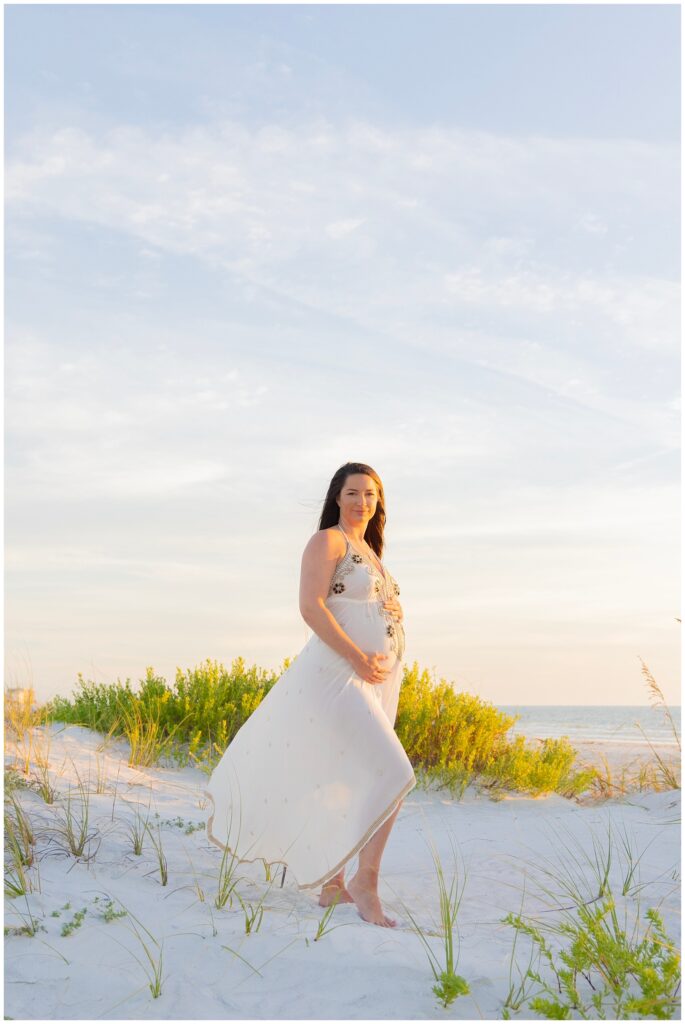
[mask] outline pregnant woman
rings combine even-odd
[[[333,475],[316,532],[308,541],[301,560],[300,612],[314,634],[232,739],[205,790],[215,806],[207,824],[209,838],[241,860],[284,864],[300,890],[322,887],[318,903],[355,902],[362,919],[387,928],[397,923],[384,914],[377,892],[381,856],[404,796],[417,784],[413,768],[394,730],[402,673],[404,635],[398,585],[382,562],[386,513],[382,483],[376,472],[364,463],[347,463]],[[345,888],[344,865],[358,852],[358,870]]]

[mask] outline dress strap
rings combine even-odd
[[[346,548],[345,556],[347,553],[351,546],[351,544],[345,533],[345,532],[339,522],[336,524],[342,533],[345,538],[347,547]]]

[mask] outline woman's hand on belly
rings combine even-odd
[[[369,655],[361,651],[352,662],[353,667],[358,676],[363,680],[372,684],[381,684],[385,681],[390,669],[383,664],[383,661],[388,659],[389,655],[384,652],[375,652]]]
[[[399,601],[395,598],[391,598],[383,601],[383,606],[384,610],[391,613],[394,618],[401,622],[403,619],[403,611]]]

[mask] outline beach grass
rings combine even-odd
[[[456,851],[450,837],[454,868],[448,890],[444,869],[436,847],[431,845],[430,850],[434,865],[438,897],[440,922],[438,935],[442,938],[443,945],[442,958],[438,957],[433,950],[426,931],[417,921],[404,900],[399,901],[410,921],[413,929],[424,947],[435,982],[432,990],[444,1008],[448,1007],[457,997],[471,993],[467,980],[455,971],[459,959],[458,914],[466,883],[466,875],[464,871],[460,885]]]
[[[4,687],[4,738],[6,762],[8,753],[11,755],[13,764],[27,777],[33,757],[33,746],[36,726],[43,724],[49,716],[48,705],[37,706],[33,687]]]
[[[332,901],[325,909],[323,914],[319,920],[316,933],[314,937],[313,941],[319,941],[325,935],[335,930],[336,928],[345,927],[345,925],[330,925],[334,912],[340,901],[340,893],[336,893]]]
[[[678,1012],[681,975],[679,950],[668,936],[658,907],[650,907],[641,915],[641,885],[637,870],[645,850],[638,855],[623,837],[627,868],[620,894],[613,891],[610,877],[614,855],[614,842],[609,821],[606,842],[591,830],[591,854],[578,837],[555,830],[556,856],[527,866],[540,871],[538,891],[547,905],[533,915],[509,913],[501,920],[531,940],[531,962],[516,993],[511,989],[503,1008],[504,1019],[511,1019],[511,1011],[525,1007],[546,1019],[619,1019],[642,1018],[671,1019]],[[537,985],[534,993],[526,988],[527,982]]]
[[[620,797],[633,792],[679,790],[681,786],[681,738],[662,691],[644,660],[640,658],[641,670],[646,682],[649,701],[653,707],[661,709],[674,737],[674,744],[678,750],[677,759],[668,763],[651,742],[639,722],[635,722],[652,754],[652,759],[646,762],[638,756],[617,768],[613,768],[605,754],[598,754],[598,762],[593,765],[594,775],[586,792],[587,797],[596,801]]]
[[[77,782],[76,787],[69,785],[66,801],[59,808],[55,823],[47,831],[53,834],[64,849],[77,859],[87,860],[93,858],[98,848],[92,849],[92,844],[99,834],[97,829],[91,829],[89,824],[90,812],[90,795],[88,787],[74,765]]]
[[[146,828],[153,845],[157,859],[158,869],[159,867],[161,885],[165,887],[168,883],[168,864],[166,856],[163,849],[163,843],[161,833],[161,828],[158,823],[156,836],[151,825],[148,821]]]
[[[134,855],[138,856],[142,856],[145,837],[148,832],[150,819],[149,813],[143,818],[140,811],[140,805],[138,804],[135,809],[133,821],[127,823],[127,833],[131,843]],[[151,809],[148,803],[148,812]]]
[[[26,838],[16,816],[5,810],[4,819],[5,852],[4,875],[4,892],[6,898],[14,898],[18,896],[25,895],[33,889],[33,885],[26,868],[31,866],[34,860],[32,846],[26,844]],[[15,807],[20,806],[15,800]]]
[[[237,872],[240,861],[236,853],[227,846],[223,850],[218,872],[217,887],[214,904],[217,909],[222,909],[226,907],[232,908],[234,892],[237,897],[237,887],[240,877]]]
[[[131,950],[127,950],[135,959],[147,977],[147,984],[153,998],[158,998],[162,995],[164,938],[160,942],[149,930],[133,913],[130,909],[121,904],[122,910],[130,921],[129,931],[137,939],[145,958],[141,959],[138,955]],[[147,942],[142,934],[141,929],[148,938]]]
[[[46,804],[54,805],[58,790],[53,785],[50,775],[50,751],[51,735],[49,731],[44,734],[43,742],[34,741],[35,755],[34,759],[35,769],[31,774],[32,782],[32,788],[38,792]]]

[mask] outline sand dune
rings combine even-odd
[[[430,1019],[443,1017],[499,1019],[508,988],[514,929],[500,921],[509,911],[547,918],[556,911],[541,887],[551,885],[544,868],[563,863],[565,843],[592,856],[593,836],[605,842],[607,828],[626,834],[638,857],[641,908],[660,905],[669,935],[679,935],[680,791],[641,793],[589,807],[556,795],[535,799],[513,796],[494,803],[468,787],[461,800],[415,788],[405,800],[383,858],[380,891],[386,910],[399,920],[397,929],[382,929],[361,920],[354,905],[336,907],[330,924],[341,926],[313,942],[323,912],[315,894],[265,881],[262,865],[241,865],[240,895],[254,905],[266,893],[260,931],[245,935],[245,916],[237,900],[232,910],[213,906],[221,854],[204,833],[207,810],[201,793],[206,777],[197,768],[129,768],[125,741],[114,740],[97,756],[103,737],[83,727],[54,724],[48,729],[54,782],[62,799],[78,777],[91,779],[89,860],[77,860],[61,848],[59,837],[41,830],[54,824],[59,805],[46,805],[37,793],[20,790],[20,798],[38,833],[37,856],[40,890],[5,902],[5,927],[19,927],[28,918],[27,905],[43,929],[32,936],[8,934],[5,940],[5,1014],[16,1019],[103,1019]],[[452,842],[457,850],[459,884],[465,884],[457,925],[460,954],[458,970],[472,990],[443,1010],[431,990],[434,981],[424,949],[410,925],[402,900],[432,939],[440,956],[438,889],[430,844],[438,851],[449,882],[453,872]],[[159,826],[168,866],[169,885],[161,885],[156,855],[148,837],[141,857],[134,855],[126,825],[149,806],[150,821]],[[133,923],[155,957],[160,951],[143,926],[163,949],[162,993],[153,999],[141,961],[148,963]],[[611,885],[620,895],[627,868],[616,850],[612,864]],[[135,915],[106,921],[102,913],[109,898]],[[530,945],[519,935],[516,959],[525,972]],[[593,888],[592,870],[576,863],[577,883]],[[81,926],[64,938],[60,929],[85,907]],[[106,777],[106,791],[95,794],[96,756]],[[635,893],[624,900],[629,912],[637,908]]]

